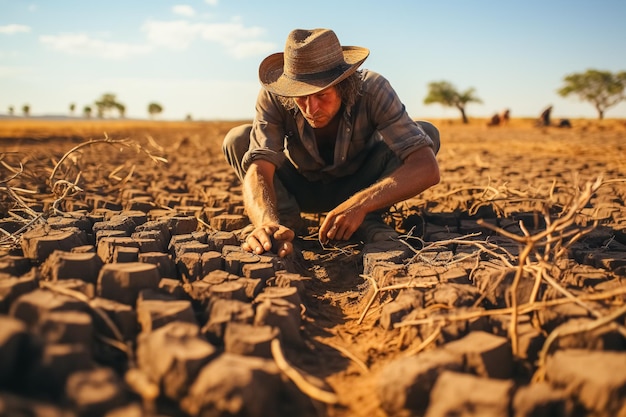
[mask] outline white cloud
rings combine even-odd
[[[194,41],[198,39],[219,44],[227,49],[229,54],[237,58],[241,58],[258,55],[274,49],[274,44],[258,40],[266,31],[260,27],[246,27],[238,21],[227,23],[193,23],[182,20],[177,21],[149,21],[144,24],[142,29],[147,35],[148,40],[156,45],[169,47],[175,49],[186,49]]]
[[[151,45],[143,45],[104,41],[92,38],[85,34],[62,34],[60,35],[48,35],[39,37],[40,42],[56,50],[72,55],[93,56],[106,59],[122,59],[130,56],[146,54],[152,51]]]
[[[269,42],[255,41],[250,42],[241,42],[237,43],[230,48],[229,47],[229,51],[232,56],[236,58],[242,59],[247,57],[256,56],[262,54],[266,54],[274,51],[275,47],[273,43]]]
[[[187,5],[176,5],[172,7],[173,14],[177,14],[182,16],[191,17],[195,16],[196,12],[195,11],[191,6]]]
[[[149,21],[144,24],[142,29],[147,35],[148,40],[152,43],[161,46],[165,46],[174,49],[186,49],[198,35],[198,25],[190,23],[186,21],[181,20],[168,22],[154,21]]]
[[[206,3],[211,6],[217,6],[218,4],[218,0],[205,0],[205,4]]]
[[[34,12],[38,10],[38,6],[36,4],[32,4],[28,6],[28,11],[30,12]]]
[[[0,26],[0,34],[5,34],[12,35],[18,33],[27,33],[31,31],[31,29],[29,26],[17,24],[8,24],[10,25]]]

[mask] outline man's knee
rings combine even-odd
[[[222,148],[225,155],[229,156],[228,155],[233,153],[239,153],[241,149],[247,150],[249,146],[250,134],[252,126],[251,124],[246,124],[244,125],[237,126],[229,130],[225,136],[222,144]]]
[[[432,140],[434,145],[433,149],[436,155],[440,148],[440,136],[439,131],[432,123],[425,121],[419,121],[417,122],[425,132]]]
[[[222,145],[222,149],[226,159],[230,166],[234,168],[240,180],[242,181],[245,174],[242,164],[243,158],[249,147],[252,124],[247,124],[232,128],[225,136]]]

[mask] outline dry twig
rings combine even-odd
[[[304,376],[288,363],[283,354],[279,339],[273,339],[271,343],[271,349],[272,355],[279,369],[304,393],[313,399],[329,404],[335,404],[339,402],[338,396],[333,392],[324,390],[308,382]]]

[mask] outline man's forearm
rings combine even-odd
[[[244,204],[249,218],[253,225],[257,227],[269,223],[278,223],[278,214],[276,208],[276,201],[273,183],[273,176],[268,178],[267,172],[255,164],[253,164],[244,177],[243,188],[243,192]]]
[[[409,156],[403,165],[387,177],[382,179],[369,187],[353,195],[348,201],[363,208],[367,213],[386,208],[396,203],[415,196],[421,193],[439,182],[439,171],[437,162],[430,148],[424,148]]]

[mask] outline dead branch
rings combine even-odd
[[[271,343],[271,349],[272,355],[278,367],[303,393],[316,400],[329,404],[335,404],[339,402],[338,396],[333,392],[324,390],[308,382],[304,376],[295,368],[289,364],[284,356],[279,339],[273,339]]]

